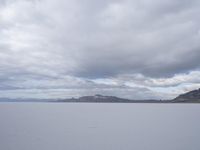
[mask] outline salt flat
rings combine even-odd
[[[199,118],[200,114],[200,105],[196,104],[128,104],[82,103],[0,103],[0,149],[3,150],[81,150],[161,150],[199,150],[200,146],[199,138],[200,140],[200,122]]]

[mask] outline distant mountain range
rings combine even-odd
[[[95,96],[85,96],[78,98],[60,99],[38,99],[12,99],[2,98],[1,97],[0,102],[49,102],[62,103],[66,102],[89,103],[200,103],[200,89],[192,91],[180,95],[174,99],[170,100],[133,100],[121,98],[113,96],[93,95]]]
[[[152,103],[159,102],[161,101],[153,100],[133,100],[121,98],[113,96],[106,96],[100,95],[97,95],[93,96],[85,96],[75,99],[76,98],[68,99],[59,100],[56,102],[89,102],[104,103]]]

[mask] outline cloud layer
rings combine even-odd
[[[73,96],[89,95],[97,93],[137,99],[160,98],[171,98],[182,92],[199,87],[200,47],[200,2],[197,0],[169,0],[165,2],[158,0],[104,0],[100,1],[62,0],[0,0],[0,89],[1,97],[68,97]]]

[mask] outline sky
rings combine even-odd
[[[52,0],[0,0],[0,98],[66,98],[97,94],[119,96],[119,97],[135,99],[171,99],[182,93],[192,90],[200,88],[200,0],[169,0],[165,1],[159,0]]]

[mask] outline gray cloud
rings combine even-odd
[[[200,10],[200,2],[197,0],[169,0],[165,2],[158,0],[116,0],[91,1],[71,0],[0,0],[0,8],[0,73],[1,90],[34,89],[72,89],[77,92],[80,89],[88,94],[87,90],[96,89],[95,92],[113,95],[120,93],[121,97],[126,97],[123,95],[135,96],[136,98],[161,97],[158,93],[162,93],[164,88],[164,92],[168,93],[171,97],[175,95],[172,91],[170,94],[170,88],[180,86],[179,79],[183,76],[188,76],[193,79],[188,80],[184,80],[184,84],[192,84],[189,89],[196,88],[198,83],[194,82],[198,77],[193,72],[199,70],[200,44],[200,20],[199,16]],[[146,89],[150,94],[146,94],[142,97],[139,93],[141,88]],[[177,94],[184,91],[186,85],[182,85],[176,93]],[[129,84],[125,83],[125,79],[129,83],[137,85],[133,87]],[[137,75],[142,76],[141,82],[136,77]],[[97,83],[98,80],[105,81],[104,83]],[[116,82],[115,86],[111,82]],[[114,92],[120,90],[124,92]],[[67,94],[73,93],[76,93],[71,91]]]

